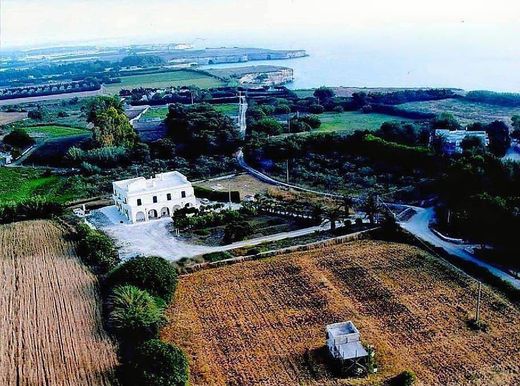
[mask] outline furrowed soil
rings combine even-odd
[[[181,277],[174,301],[168,311],[169,323],[161,333],[162,338],[181,346],[190,357],[192,385],[369,385],[386,384],[392,377],[407,369],[415,371],[420,385],[520,385],[520,309],[500,294],[483,285],[482,318],[489,326],[489,332],[473,331],[466,324],[474,315],[477,283],[417,248],[402,244],[373,241],[358,241],[352,243],[293,253],[263,260],[247,262],[203,271]],[[379,372],[366,378],[341,378],[334,375],[327,364],[324,325],[352,319],[360,331],[363,342],[375,346]]]
[[[0,226],[0,277],[2,285],[2,295],[0,299],[0,386],[71,385],[82,385],[102,386],[115,384],[114,370],[117,364],[115,347],[103,329],[101,315],[101,304],[97,280],[79,260],[75,252],[74,244],[68,240],[66,231],[51,221],[29,221]]]

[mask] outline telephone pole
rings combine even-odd
[[[287,159],[286,166],[286,182],[289,183],[289,159]]]

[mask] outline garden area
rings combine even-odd
[[[320,114],[319,117],[321,124],[318,131],[322,132],[337,131],[346,134],[350,134],[357,130],[362,130],[375,131],[379,129],[384,122],[394,121],[405,122],[414,122],[413,119],[404,118],[378,113],[365,113],[358,111],[349,111],[347,112],[328,112]]]

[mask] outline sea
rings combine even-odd
[[[406,28],[378,28],[371,32],[328,31],[318,36],[297,36],[280,33],[273,38],[228,37],[228,41],[223,44],[222,39],[214,44],[231,46],[288,49],[305,49],[308,57],[288,60],[264,61],[206,66],[211,68],[267,64],[294,68],[294,82],[288,86],[293,89],[304,89],[322,86],[373,87],[445,87],[469,90],[489,90],[520,93],[520,40],[512,37],[510,30],[483,26],[465,26],[462,22],[460,25],[438,26],[428,29]],[[211,47],[211,40],[205,40],[198,46]]]

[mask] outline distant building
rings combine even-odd
[[[478,131],[458,130],[436,129],[434,135],[437,138],[441,137],[445,140],[442,151],[446,154],[450,154],[458,153],[462,151],[461,144],[465,137],[475,137],[480,138],[484,146],[489,146],[489,141],[488,136],[486,131]]]
[[[13,158],[12,157],[10,153],[6,152],[0,152],[0,166],[4,166],[9,164],[12,163]]]
[[[367,352],[360,341],[360,334],[352,321],[346,321],[348,322],[337,323],[326,326],[326,334],[327,346],[332,357],[341,360],[355,360],[359,358],[363,358],[368,356]]]
[[[149,179],[141,177],[118,181],[113,182],[113,197],[116,206],[121,214],[132,223],[147,221],[158,218],[171,216],[173,212],[179,209],[189,207],[195,207],[198,205],[194,194],[194,190],[191,184],[184,175],[176,171],[158,174]]]

